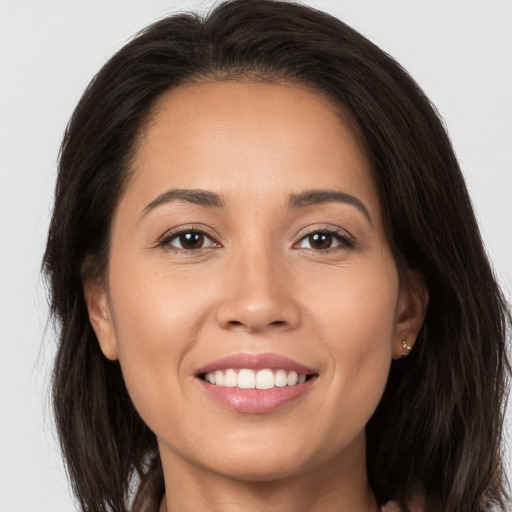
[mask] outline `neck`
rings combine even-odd
[[[302,504],[282,509],[282,505],[278,504],[270,509],[267,503],[262,505],[262,500],[254,501],[250,504],[251,508],[240,504],[241,500],[233,503],[227,504],[221,509],[211,503],[205,504],[201,510],[208,511],[218,511],[222,510],[235,512],[241,510],[247,511],[276,510],[283,511],[294,510],[294,512],[341,512],[357,510],[360,512],[379,512],[380,510],[374,497],[370,492],[364,504],[358,505],[351,505],[347,508],[341,508],[333,502],[326,508],[320,501],[310,507]],[[159,512],[173,512],[179,510],[188,511],[193,508],[179,508],[182,506],[174,503],[181,500],[175,500],[168,504],[167,495],[164,495],[160,505]]]
[[[360,512],[377,512],[379,508],[368,483],[364,453],[364,449],[357,457],[340,457],[300,473],[273,479],[268,481],[250,481],[231,478],[188,464],[182,464],[176,460],[170,462],[168,457],[162,456],[164,471],[166,490],[159,512],[193,512],[199,510],[215,512],[257,512],[263,510],[267,512],[352,512],[356,510]]]

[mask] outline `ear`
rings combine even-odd
[[[428,292],[423,279],[418,273],[411,272],[407,277],[401,281],[396,313],[396,319],[395,332],[393,341],[392,354],[393,359],[399,359],[408,355],[415,343],[418,334],[422,326],[429,300]]]
[[[104,286],[92,281],[88,281],[83,283],[84,289],[84,295],[88,311],[89,319],[97,337],[101,350],[107,359],[114,360],[118,360],[118,350],[113,321],[107,292]]]

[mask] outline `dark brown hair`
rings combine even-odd
[[[398,266],[404,272],[413,270],[423,277],[431,297],[423,328],[410,357],[393,363],[383,399],[367,427],[367,462],[371,486],[380,503],[394,497],[405,506],[415,492],[426,497],[427,508],[451,512],[482,512],[492,505],[504,507],[506,497],[500,450],[507,374],[506,337],[511,318],[486,256],[464,181],[448,138],[437,113],[415,82],[394,60],[350,27],[329,15],[294,3],[266,0],[236,0],[222,3],[206,16],[178,14],[152,24],[114,55],[93,79],[72,115],[62,144],[54,208],[43,265],[51,295],[52,312],[59,325],[58,350],[53,373],[53,403],[57,427],[74,492],[84,512],[127,511],[135,494],[134,510],[155,510],[163,492],[163,478],[155,436],[140,418],[129,399],[118,363],[104,359],[88,318],[82,284],[84,274],[102,275],[108,262],[110,220],[124,187],[139,133],[155,100],[164,92],[181,84],[205,78],[217,80],[253,79],[301,83],[322,92],[351,113],[361,133],[381,197],[388,234]]]

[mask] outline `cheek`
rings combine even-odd
[[[330,396],[332,410],[338,410],[342,416],[350,411],[355,429],[363,427],[378,405],[386,384],[392,357],[392,349],[395,332],[396,310],[398,295],[398,278],[391,266],[391,271],[381,272],[359,271],[331,277],[329,287],[324,288],[324,293],[312,293],[310,304],[314,307],[314,331],[320,334],[320,340],[324,341],[324,349],[331,359],[329,366],[332,385],[338,392]]]
[[[342,353],[346,351],[364,354],[379,352],[379,347],[391,349],[390,343],[392,340],[396,322],[396,312],[399,289],[398,277],[393,265],[388,265],[384,263],[361,266],[357,268],[335,269],[329,274],[314,276],[303,284],[311,283],[304,294],[306,298],[317,328],[323,332],[326,338],[333,341],[332,351]]]
[[[171,389],[179,387],[192,376],[184,375],[187,357],[197,340],[199,330],[207,313],[208,294],[199,292],[198,287],[175,278],[171,280],[161,270],[139,266],[136,272],[126,272],[126,266],[112,264],[110,279],[110,292],[112,314],[120,362],[127,388],[137,410],[150,427],[154,427],[153,411],[161,409],[162,391],[165,386],[170,385]],[[163,398],[172,401],[183,394],[179,392]]]

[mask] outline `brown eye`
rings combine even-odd
[[[329,249],[332,245],[333,239],[333,235],[324,233],[315,233],[307,237],[309,242],[310,247],[313,249]]]
[[[167,245],[177,249],[186,250],[197,250],[215,246],[215,243],[204,233],[197,231],[189,231],[185,232],[177,233],[163,240],[161,244],[163,246]]]
[[[204,240],[204,235],[200,233],[185,233],[178,236],[179,243],[183,249],[197,249],[202,247]]]
[[[346,248],[352,248],[354,244],[350,236],[349,236],[343,232],[340,233],[336,231],[317,231],[304,236],[300,241],[298,245],[301,248],[319,251],[323,251]]]

